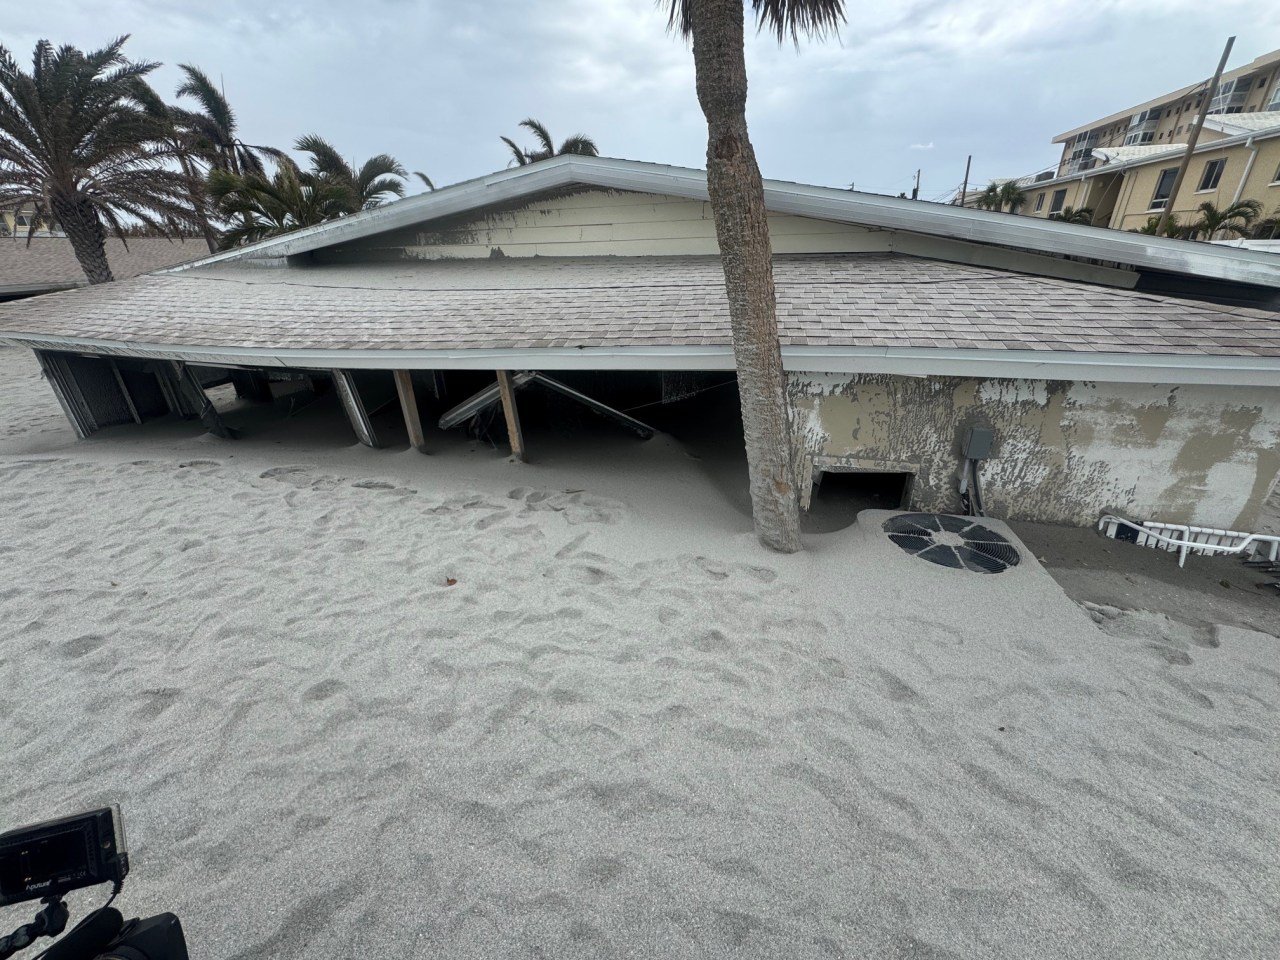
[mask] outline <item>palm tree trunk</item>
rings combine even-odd
[[[110,282],[114,279],[105,252],[105,233],[96,211],[89,203],[76,199],[70,199],[54,194],[50,197],[53,214],[65,233],[90,284]]]
[[[697,94],[708,125],[707,173],[709,194],[725,278],[737,370],[755,530],[762,543],[783,553],[800,550],[798,499],[790,434],[786,383],[777,331],[775,288],[762,179],[748,134],[745,112],[747,85],[744,46],[744,0],[693,0],[692,28]]]
[[[218,253],[218,237],[209,220],[208,213],[209,206],[194,164],[188,155],[179,148],[177,154],[180,165],[187,180],[189,198],[210,253]]]

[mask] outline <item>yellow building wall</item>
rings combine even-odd
[[[1184,223],[1196,219],[1198,205],[1207,201],[1221,208],[1233,203],[1243,178],[1244,184],[1240,199],[1256,199],[1263,205],[1262,217],[1276,216],[1280,210],[1280,136],[1255,142],[1257,156],[1250,168],[1249,159],[1254,149],[1238,142],[1231,146],[1197,152],[1193,157],[1183,184],[1170,209]],[[1161,172],[1167,169],[1176,169],[1181,161],[1181,153],[1172,153],[1150,163],[1107,174],[1105,167],[1097,168],[1084,180],[1076,178],[1067,182],[1026,188],[1027,202],[1018,212],[1023,215],[1044,218],[1049,217],[1054,190],[1067,190],[1064,206],[1092,208],[1102,214],[1109,206],[1114,208],[1108,223],[1099,218],[1096,225],[1127,230],[1143,228],[1151,217],[1160,215],[1161,211],[1150,208]],[[1226,159],[1226,164],[1215,189],[1198,190],[1207,164],[1216,159]],[[1205,130],[1200,144],[1226,138],[1218,132]],[[1040,210],[1036,210],[1037,199],[1043,193],[1044,200]]]
[[[1019,208],[1018,213],[1043,219],[1048,217],[1052,211],[1054,192],[1066,190],[1063,208],[1070,207],[1078,209],[1083,205],[1079,202],[1084,194],[1084,183],[1078,178],[1067,182],[1041,187],[1033,184],[1025,189],[1027,199],[1025,204]],[[1043,194],[1043,202],[1039,204],[1041,208],[1037,210],[1038,199]]]
[[[1194,219],[1198,205],[1207,201],[1221,208],[1232,203],[1248,165],[1251,150],[1242,143],[1231,147],[1197,153],[1193,157],[1183,184],[1169,209],[1184,223]],[[1145,225],[1150,217],[1159,215],[1161,210],[1151,210],[1151,202],[1162,170],[1177,168],[1180,158],[1175,156],[1127,171],[1115,214],[1110,225],[1118,229],[1138,229]],[[1257,142],[1258,154],[1241,193],[1241,199],[1255,199],[1262,203],[1264,216],[1270,214],[1280,203],[1280,187],[1272,186],[1280,161],[1280,137]],[[1227,162],[1215,189],[1198,190],[1207,162],[1224,158]]]

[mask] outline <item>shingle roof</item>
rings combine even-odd
[[[70,291],[0,307],[0,336],[67,337],[116,343],[271,349],[415,350],[724,345],[731,341],[720,260],[714,257],[603,257],[425,261],[375,265],[275,268],[223,265],[137,278],[87,290]],[[780,331],[784,346],[875,346],[1280,358],[1280,315],[892,254],[778,256],[775,261]]]
[[[0,239],[0,295],[9,292],[39,292],[86,284],[86,278],[69,241],[63,237],[33,237],[29,244],[24,236]],[[127,249],[118,238],[107,239],[107,258],[116,279],[124,279],[183,263],[208,254],[208,248],[202,240],[171,241],[161,238],[137,238],[129,240]]]
[[[1280,127],[1280,111],[1272,111],[1232,114],[1217,114],[1206,117],[1205,124],[1209,128],[1232,134],[1270,130]]]
[[[1141,158],[1152,158],[1167,153],[1185,152],[1187,143],[1169,143],[1157,145],[1136,145],[1096,148],[1091,151],[1093,157],[1100,159],[1107,163],[1120,163]]]

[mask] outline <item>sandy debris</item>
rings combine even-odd
[[[996,577],[941,569],[910,557],[884,539],[875,511],[790,560],[763,553],[695,465],[661,442],[624,456],[515,467],[495,453],[464,458],[243,442],[229,444],[146,429],[80,443],[10,437],[0,456],[0,746],[7,765],[0,792],[6,825],[112,800],[123,804],[135,855],[124,908],[178,911],[197,956],[683,957],[1265,957],[1280,949],[1280,777],[1274,637],[1237,627],[1186,633],[1145,613],[1072,603],[1033,559]],[[0,421],[40,408],[26,358],[0,352]]]

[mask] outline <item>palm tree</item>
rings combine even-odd
[[[436,188],[432,180],[426,173],[419,171],[414,171],[413,174],[415,176],[427,187],[429,192],[434,192]]]
[[[31,208],[44,222],[56,221],[64,231],[90,284],[113,280],[105,249],[107,230],[123,239],[128,221],[139,222],[164,235],[173,236],[194,220],[187,182],[181,173],[165,167],[173,152],[161,142],[165,132],[141,104],[151,95],[144,78],[159,65],[151,62],[130,62],[120,52],[129,37],[123,36],[88,54],[68,45],[57,48],[44,39],[34,46],[32,73],[24,73],[8,50],[0,45],[0,208]]]
[[[225,96],[205,73],[197,67],[183,63],[180,67],[187,79],[177,90],[177,96],[194,98],[201,110],[184,112],[183,120],[201,158],[211,169],[225,170],[237,174],[254,173],[265,176],[264,157],[277,161],[283,156],[283,152],[273,147],[245,144],[238,136],[238,124],[234,113]]]
[[[365,161],[358,170],[344,160],[333,146],[317,134],[310,134],[297,139],[294,149],[310,154],[312,171],[315,176],[326,178],[347,188],[350,194],[352,206],[347,212],[352,213],[379,206],[393,196],[398,198],[404,196],[404,185],[401,181],[408,176],[407,171],[392,157],[386,154],[379,154]]]
[[[1060,212],[1048,214],[1048,219],[1074,224],[1093,225],[1094,212],[1092,208],[1085,207],[1077,209],[1071,206],[1065,206]]]
[[[1250,199],[1235,202],[1224,208],[1220,209],[1207,200],[1196,207],[1201,216],[1188,227],[1190,239],[1198,239],[1202,233],[1206,240],[1213,240],[1217,235],[1230,236],[1246,236],[1262,211],[1262,204],[1256,200]]]
[[[197,224],[211,254],[218,250],[218,233],[211,222],[209,203],[205,188],[204,173],[197,160],[202,145],[193,114],[183,108],[167,104],[151,87],[143,87],[139,92],[140,105],[156,122],[160,130],[159,139],[172,153],[178,164],[187,185],[187,195]]]
[[[1180,223],[1176,214],[1170,213],[1165,222],[1163,232],[1161,228],[1162,217],[1158,216],[1149,217],[1145,225],[1140,228],[1132,228],[1128,231],[1148,235],[1162,235],[1172,238],[1184,238],[1188,229]]]
[[[787,385],[778,336],[771,249],[762,179],[750,139],[745,114],[747,91],[744,0],[662,0],[669,8],[669,26],[692,40],[697,96],[708,125],[707,185],[724,272],[739,386],[755,531],[762,543],[781,552],[800,550],[798,487],[790,429]],[[798,43],[800,33],[821,36],[836,29],[843,18],[843,0],[749,0],[759,25],[775,34],[779,44],[788,34]]]
[[[975,206],[985,209],[995,211],[1000,209],[1001,201],[1000,187],[995,183],[991,183],[984,190],[975,201]]]
[[[1001,211],[1007,206],[1009,213],[1015,213],[1025,203],[1026,197],[1025,193],[1014,180],[1008,180],[1000,185],[998,193],[998,204],[996,210]]]
[[[354,207],[354,196],[349,186],[311,172],[299,170],[292,162],[281,162],[272,178],[256,173],[237,174],[226,170],[216,169],[210,172],[208,186],[209,195],[219,211],[232,224],[222,234],[220,246],[224,249],[250,243],[343,216]]]
[[[557,148],[547,128],[540,122],[532,118],[527,118],[518,124],[533,133],[539,145],[537,149],[529,150],[520,147],[511,139],[504,136],[500,137],[512,154],[512,163],[520,165],[547,159],[553,156],[570,154],[589,156],[598,156],[597,146],[591,138],[581,134],[577,134],[566,139]]]
[[[1253,226],[1252,235],[1254,239],[1276,239],[1280,232],[1280,207],[1277,207],[1268,218],[1257,221]]]

